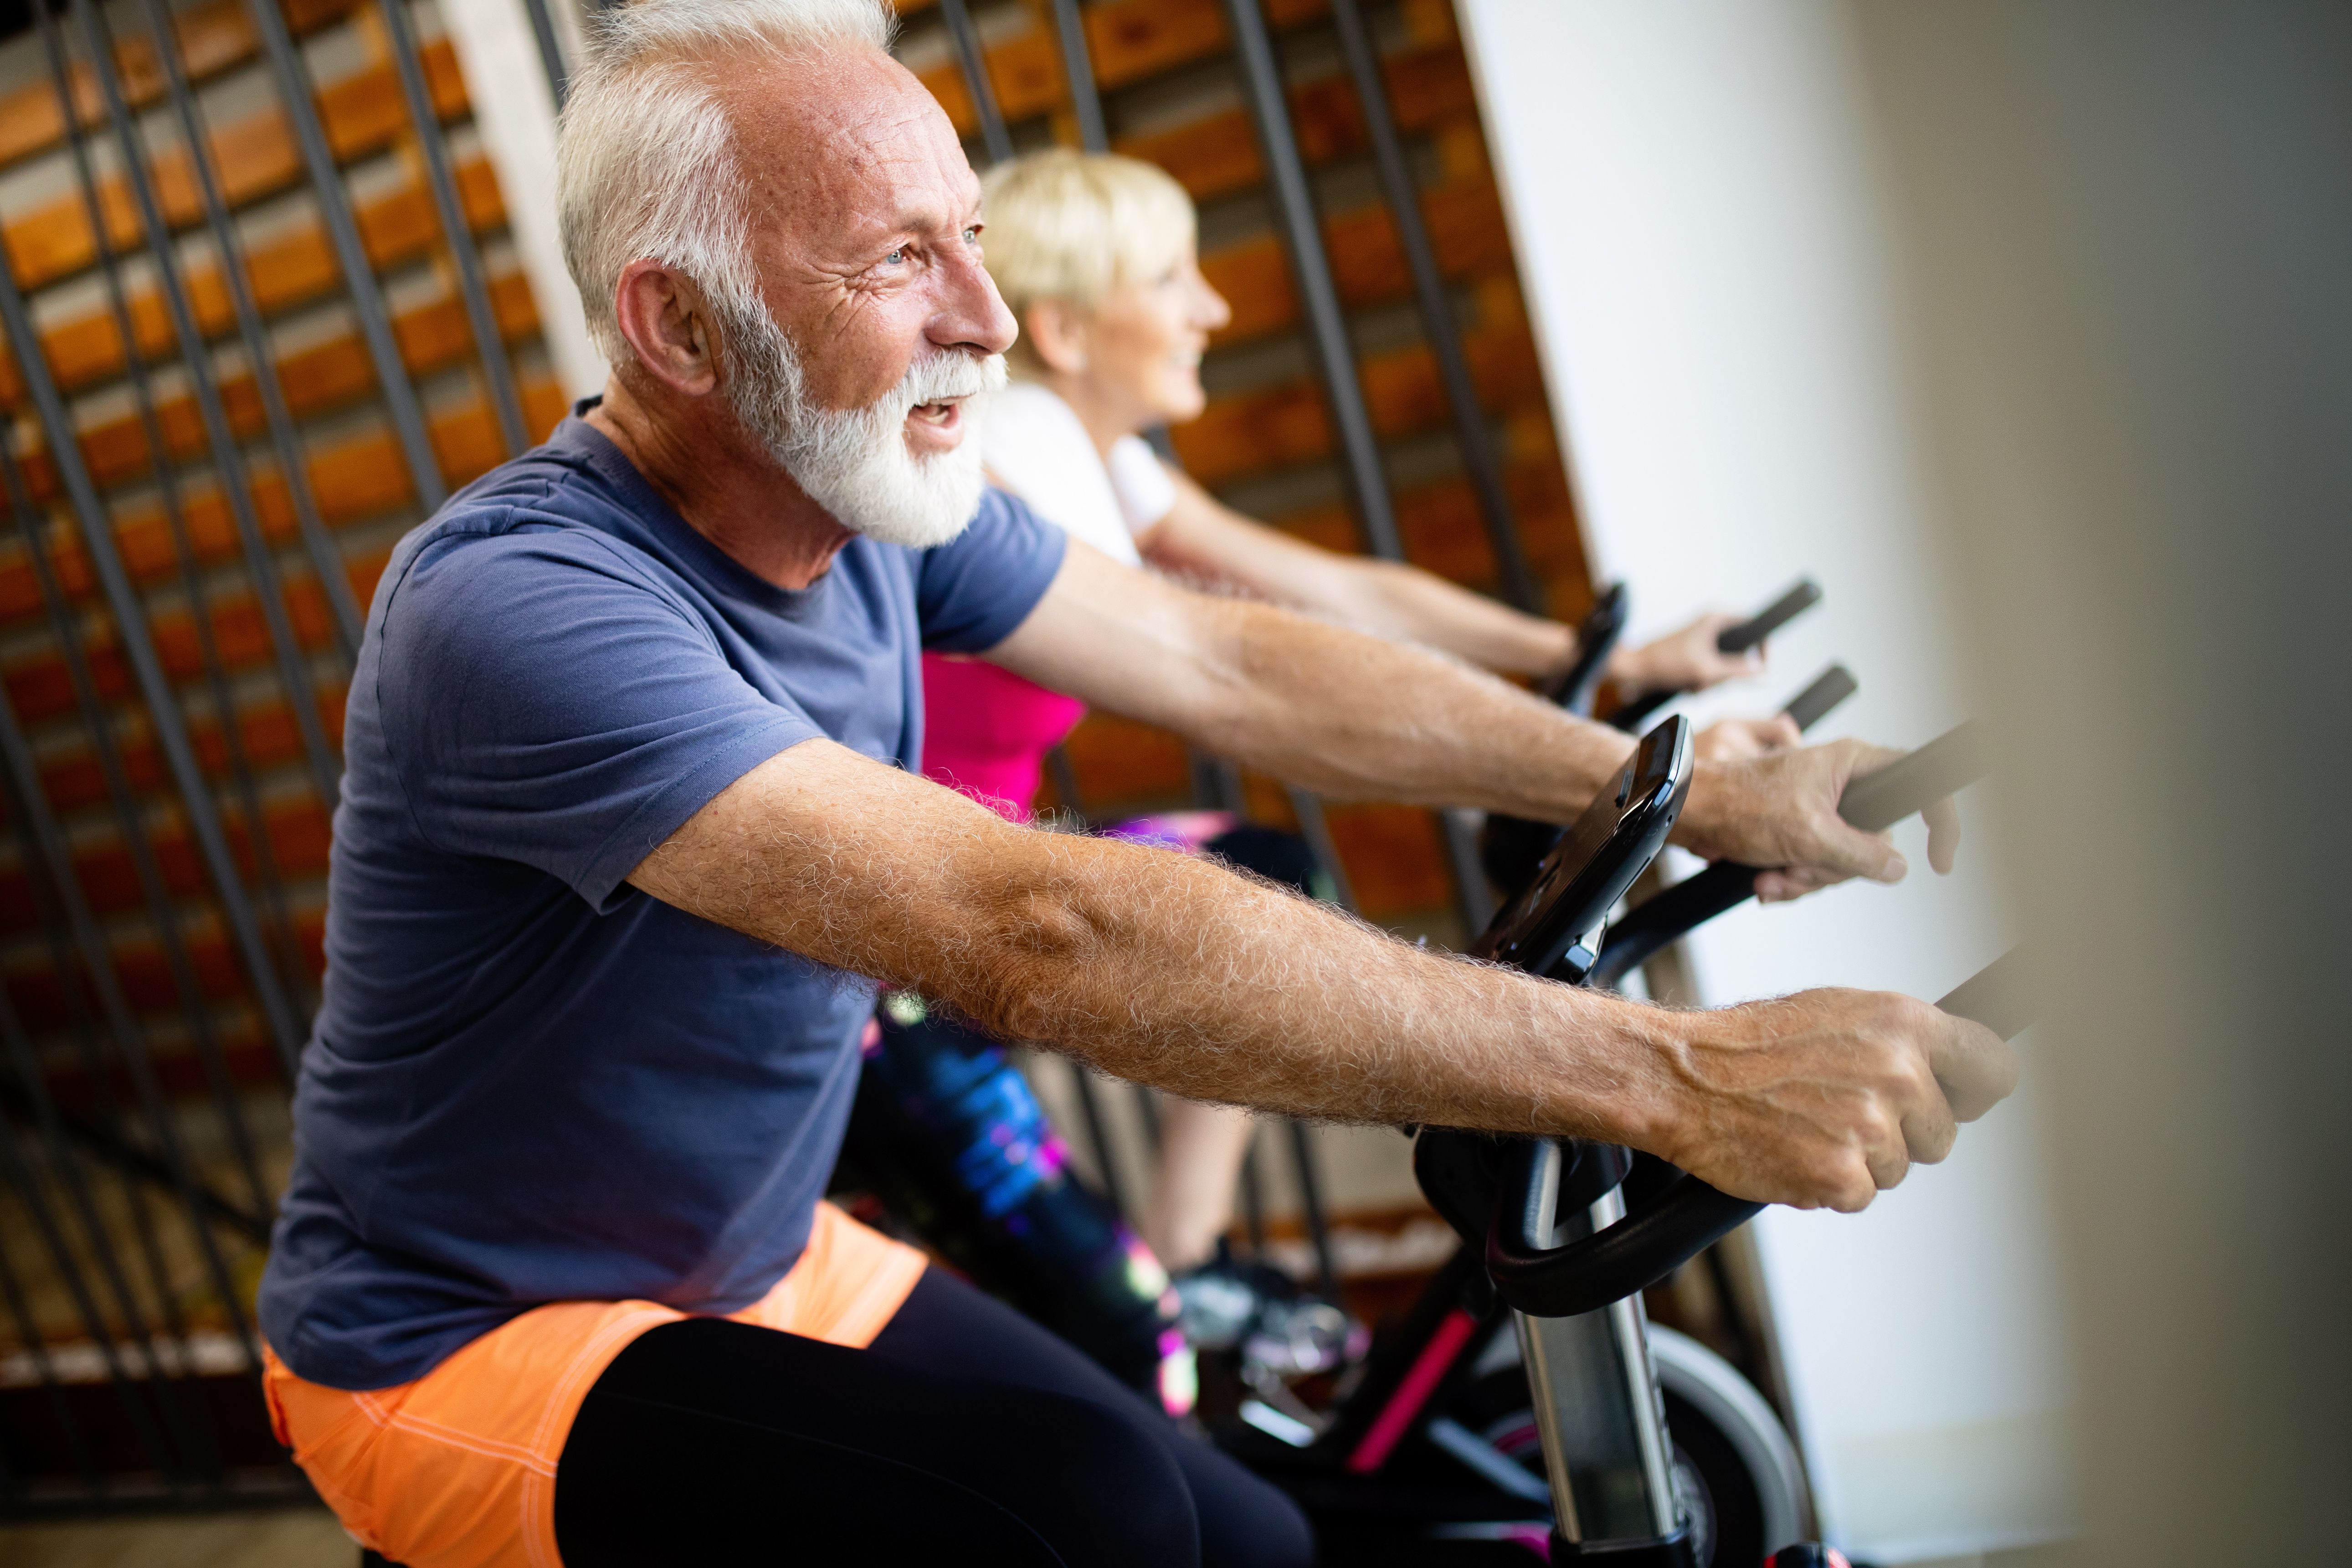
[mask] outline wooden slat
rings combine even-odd
[[[253,58],[259,43],[245,0],[214,0],[180,12],[173,18],[184,70],[192,81],[201,83]],[[43,59],[40,80],[0,96],[0,165],[15,163],[62,142],[65,121]],[[115,56],[126,96],[135,109],[156,101],[165,95],[165,79],[149,35],[143,31],[116,40]],[[304,37],[352,10],[355,0],[289,0],[282,7],[291,32]],[[77,59],[68,67],[79,121],[88,129],[104,125],[106,115],[94,71]]]
[[[1229,41],[1219,0],[1107,0],[1083,11],[1097,86],[1108,92],[1225,53]],[[1048,25],[1038,26],[986,49],[988,73],[1006,119],[1014,122],[1066,105],[1066,87],[1059,53]],[[956,62],[951,60],[919,74],[962,134],[976,134],[979,121]],[[1268,8],[1268,21],[1277,30],[1295,28],[1328,14],[1328,0],[1276,0]]]
[[[1304,381],[1213,400],[1200,418],[1171,431],[1178,453],[1189,473],[1205,484],[1225,483],[1246,475],[1320,459],[1331,451],[1331,438],[1321,393],[1313,383]],[[1436,427],[1450,417],[1433,360],[1425,347],[1418,346],[1361,361],[1362,387],[1375,429],[1384,439]],[[1517,408],[1541,402],[1543,388],[1533,342],[1523,325],[1470,334],[1463,345],[1483,402],[1490,408]]]
[[[241,206],[290,187],[302,179],[305,167],[283,111],[272,107],[210,133],[213,163],[230,206]],[[96,263],[95,240],[79,192],[54,198],[5,226],[0,237],[19,284],[29,290],[58,280]],[[409,125],[394,68],[388,65],[360,72],[319,92],[316,105],[337,159],[347,161],[385,147]],[[169,223],[175,230],[198,224],[204,216],[192,162],[184,148],[174,147],[153,158],[151,168],[156,195]],[[420,51],[436,108],[446,121],[464,114],[467,105],[463,82],[449,42],[439,39]],[[142,231],[127,179],[118,175],[102,183],[100,195],[110,238],[119,251],[142,243]]]
[[[270,849],[281,873],[290,878],[316,878],[326,871],[331,833],[328,815],[314,800],[301,800],[265,811]],[[74,856],[75,875],[91,909],[104,917],[143,909],[143,894],[131,854],[118,837],[78,844]],[[161,877],[175,900],[190,901],[208,899],[212,884],[199,851],[183,827],[151,832],[151,841]],[[31,885],[21,867],[0,870],[0,936],[22,934],[38,928]],[[240,869],[248,879],[255,875],[250,840],[240,819],[228,814],[225,825]]]
[[[247,282],[258,309],[268,315],[291,309],[340,288],[342,275],[324,227],[308,224],[290,229],[247,251]],[[394,190],[357,208],[354,216],[371,263],[381,271],[422,255],[440,239],[439,226],[430,195],[421,184]],[[101,307],[43,332],[42,346],[60,387],[70,394],[121,373],[124,363],[122,345],[110,310]],[[177,357],[177,342],[161,293],[152,289],[132,294],[128,303],[142,353],[152,362]],[[456,172],[468,221],[478,233],[503,225],[504,210],[490,165],[482,158],[461,164]],[[224,277],[209,265],[186,274],[191,303],[201,329],[209,338],[231,330],[235,319]],[[0,353],[0,408],[19,405],[26,397],[12,354]]]
[[[299,762],[304,756],[293,710],[274,700],[244,708],[236,714],[238,734],[248,761],[257,772]],[[43,758],[41,784],[54,808],[64,817],[103,807],[107,802],[103,775],[93,752],[82,746]],[[167,795],[174,788],[163,754],[142,728],[119,734],[118,744],[129,785],[141,797]],[[226,741],[220,724],[209,718],[190,721],[191,739],[202,771],[209,780],[226,780],[230,773]],[[346,693],[338,684],[321,684],[314,691],[323,728],[331,742],[340,742]]]
[[[1166,168],[1198,201],[1257,185],[1265,177],[1247,113],[1235,109],[1164,131],[1118,139],[1115,150]],[[1476,116],[1476,101],[1466,63],[1457,47],[1440,45],[1384,59],[1383,69],[1395,119],[1404,132],[1423,132]],[[1311,166],[1361,153],[1370,143],[1351,82],[1338,75],[1291,89],[1288,99],[1302,156]]]
[[[297,418],[324,414],[376,393],[375,369],[363,340],[356,333],[287,355],[276,367],[288,407]],[[412,374],[421,375],[474,357],[474,344],[460,300],[446,299],[411,309],[394,321],[404,362]],[[83,428],[79,440],[86,464],[101,488],[120,485],[146,476],[152,466],[142,423],[136,414]],[[205,454],[208,446],[196,402],[192,395],[163,403],[156,411],[167,447],[175,458],[184,459]],[[538,326],[526,279],[516,274],[491,280],[492,300],[505,342],[515,342],[535,334]],[[266,429],[266,420],[257,387],[249,374],[221,383],[221,394],[232,429],[249,438]],[[63,495],[61,482],[47,452],[27,453],[24,465],[28,486],[40,500]],[[5,620],[11,596],[6,586],[0,584],[0,622]]]
[[[1290,327],[1299,319],[1286,252],[1276,237],[1266,235],[1225,247],[1202,258],[1202,272],[1233,307],[1233,320],[1212,339],[1217,347],[1260,337]],[[1453,280],[1509,273],[1513,261],[1497,192],[1490,181],[1476,181],[1423,193],[1423,210],[1443,273]],[[1361,308],[1407,297],[1412,286],[1392,217],[1382,205],[1340,215],[1324,225],[1334,279],[1345,305]]]
[[[360,439],[320,454],[310,461],[313,489],[329,523],[349,523],[409,499],[407,476],[390,436]],[[435,419],[432,432],[445,474],[454,487],[485,472],[505,456],[488,406],[478,404]],[[21,720],[30,724],[73,711],[73,695],[62,657],[45,650],[13,663],[0,676]],[[261,667],[268,658],[268,646],[257,605],[243,595],[214,601],[212,625],[224,663],[234,669]],[[157,617],[151,623],[159,655],[174,681],[191,681],[202,671],[193,619],[184,613]],[[307,647],[325,647],[331,627],[319,584],[306,575],[289,574],[287,599],[298,637]],[[217,497],[207,506],[191,505],[190,519],[202,554],[226,561],[235,552],[235,536]],[[102,694],[112,700],[127,700],[133,688],[119,651],[109,643],[93,643],[89,662]],[[293,531],[283,485],[274,474],[257,475],[257,497],[268,531],[281,539]],[[562,390],[544,381],[525,388],[526,414],[536,429],[551,428],[565,406]],[[79,550],[58,550],[60,576],[78,596],[91,593],[90,574]],[[371,596],[384,557],[379,552],[350,565],[355,595],[363,603]]]
[[[117,975],[134,1012],[145,1016],[174,1014],[181,1010],[181,999],[161,946],[147,940],[126,940],[113,943],[112,957]],[[6,990],[27,1030],[37,1035],[62,1029],[70,1021],[59,976],[43,957],[41,963],[13,967],[4,978]],[[200,991],[215,1005],[231,1005],[246,1000],[249,994],[242,966],[231,943],[215,931],[190,931],[185,944]],[[306,965],[314,975],[319,973],[324,910],[313,909],[295,915],[296,939]]]

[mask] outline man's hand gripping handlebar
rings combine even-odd
[[[2002,1042],[2032,1017],[2014,958],[1995,965],[1933,1007],[1909,999],[1863,993],[1820,992],[1716,1013],[1676,1015],[1699,1026],[1664,1054],[1669,1064],[1657,1153],[1696,1172],[1601,1232],[1560,1248],[1535,1245],[1525,1232],[1536,1184],[1559,1171],[1554,1213],[1575,1214],[1623,1179],[1625,1151],[1605,1143],[1569,1139],[1553,1163],[1534,1143],[1510,1144],[1445,1131],[1424,1132],[1415,1161],[1433,1202],[1475,1243],[1483,1243],[1496,1285],[1514,1306],[1546,1316],[1586,1311],[1648,1286],[1759,1210],[1761,1197],[1854,1209],[1899,1179],[1912,1160],[1941,1160],[1960,1122],[1981,1114],[2013,1087],[2014,1067]],[[1981,753],[1966,730],[1854,781],[1839,796],[1839,815],[1854,827],[1879,828],[1944,798],[1981,771]],[[1525,950],[1513,934],[1560,923],[1548,906],[1573,889],[1562,866],[1553,865],[1489,932],[1481,948],[1507,963]],[[1683,901],[1680,924],[1652,915],[1650,951],[1730,903],[1718,894]],[[1717,877],[1718,889],[1747,897],[1756,872],[1748,867]],[[1629,967],[1617,932],[1601,946],[1596,965]],[[1598,969],[1579,943],[1568,979]],[[1596,835],[1570,831],[1555,861],[1580,841],[1589,853]],[[1654,853],[1659,823],[1644,824],[1644,847]]]

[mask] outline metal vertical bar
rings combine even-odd
[[[156,58],[162,66],[221,271],[249,363],[248,367],[300,536],[325,597],[345,668],[354,665],[363,625],[341,559],[318,512],[302,444],[285,401],[271,343],[251,290],[241,242],[219,184],[210,139],[180,58],[176,33],[162,0],[145,0]],[[100,68],[110,72],[114,68],[110,56]],[[137,155],[127,143],[125,154]]]
[[[1404,559],[1388,486],[1303,163],[1290,123],[1285,87],[1257,0],[1226,0],[1244,93],[1250,110],[1341,453],[1366,552],[1389,561]]]
[[[1412,282],[1419,313],[1447,396],[1461,452],[1497,563],[1499,584],[1507,601],[1528,614],[1545,614],[1544,594],[1528,561],[1494,445],[1464,353],[1459,328],[1420,205],[1419,193],[1405,157],[1377,55],[1357,0],[1331,0],[1333,17],[1371,142],[1378,173]]]
[[[78,1046],[100,1122],[97,1131],[126,1147],[123,1118],[111,1089],[110,1068],[103,1058],[77,975],[74,947],[52,875],[31,832],[32,812],[18,788],[16,770],[0,765],[0,795],[5,795],[15,820],[23,827],[24,860],[35,908],[67,1005],[70,1029]],[[120,1173],[121,1198],[134,1233],[164,1331],[178,1342],[187,1342],[188,1332],[139,1177],[125,1163]],[[126,1310],[126,1321],[139,1321],[134,1295]],[[134,1043],[117,1042],[127,1066]],[[142,1326],[139,1331],[151,1351],[155,1341]]]
[[[1098,1170],[1103,1191],[1114,1210],[1124,1217],[1132,1218],[1136,1211],[1129,1206],[1098,1088],[1095,1082],[1091,1068],[1074,1058],[1069,1062],[1076,1095]]]
[[[1465,926],[1465,940],[1474,940],[1491,923],[1496,906],[1479,852],[1477,820],[1468,811],[1447,807],[1435,813],[1456,894],[1456,908]]]
[[[278,0],[248,0],[248,5],[309,173],[312,195],[319,205],[420,504],[427,512],[437,510],[448,495],[424,414],[407,373],[381,290],[313,100],[308,75],[289,32]]]
[[[46,5],[34,10],[102,278],[111,319],[123,350],[125,370],[155,473],[182,591],[190,604],[198,649],[234,785],[246,818],[257,877],[264,889],[282,962],[299,994],[300,988],[299,957],[283,882],[263,815],[257,787],[212,621],[211,606],[186,520],[178,468],[163,429],[145,354],[141,346],[82,129],[63,42]]]
[[[1058,744],[1049,750],[1045,761],[1046,773],[1057,794],[1062,812],[1081,826],[1085,824],[1087,816],[1075,767],[1065,745]]]
[[[1335,900],[1351,914],[1361,914],[1350,881],[1332,837],[1319,796],[1295,784],[1285,787],[1299,825],[1300,836],[1305,839],[1319,868],[1330,879]]]
[[[52,633],[58,641],[84,723],[88,726],[116,821],[184,1007],[200,1058],[221,1107],[226,1131],[258,1207],[266,1208],[268,1201],[250,1139],[219,1044],[213,1014],[187,950],[175,901],[163,878],[113,736],[111,717],[92,677],[78,628],[74,626],[40,530],[39,520],[12,455],[0,446],[0,479],[19,523]]]
[[[986,68],[985,51],[964,0],[940,0],[940,11],[982,129],[984,148],[991,164],[1005,162],[1013,156],[1013,142]]]
[[[549,80],[553,101],[560,113],[568,100],[570,73],[553,20],[545,0],[524,0],[537,48]]]
[[[1258,1156],[1257,1129],[1254,1127],[1244,1154],[1240,1181],[1243,1214],[1247,1242],[1253,1257],[1263,1262],[1267,1250],[1266,1203],[1264,1180]]]
[[[1083,149],[1091,153],[1108,150],[1107,125],[1077,0],[1051,0],[1055,25]]]
[[[71,1432],[79,1464],[92,1491],[103,1491],[104,1479],[95,1468],[85,1439],[67,1411],[63,1388],[16,1270],[5,1247],[5,1238],[0,1238],[0,1298],[7,1307],[62,1429]],[[13,1494],[20,1489],[12,1471],[6,1476],[6,1490]]]
[[[203,1216],[193,1166],[153,1067],[151,1052],[112,965],[111,952],[74,876],[65,838],[40,789],[37,765],[10,702],[0,698],[0,764],[9,773],[21,837],[34,848],[62,905],[85,973],[112,1034],[122,1046],[124,1061],[182,1203],[183,1212],[253,1374],[259,1375],[261,1361],[233,1279]],[[0,279],[8,281],[4,298],[14,298],[14,282],[0,267]]]
[[[1317,1268],[1318,1287],[1326,1296],[1336,1301],[1339,1296],[1339,1279],[1328,1223],[1308,1124],[1293,1120],[1287,1125],[1292,1152],[1300,1186],[1304,1218]]]
[[[256,510],[248,471],[228,420],[205,341],[195,319],[173,245],[109,46],[90,0],[74,0],[74,13],[109,111],[193,390],[254,582],[255,598],[263,614],[315,781],[329,806],[334,803],[337,766],[310,693],[310,680],[282,594],[282,584]],[[37,364],[56,412],[36,396],[60,474],[77,474],[89,493],[89,505],[75,500],[95,550],[101,535],[106,555],[114,553],[106,517],[82,462],[70,419],[56,393],[36,338],[19,337],[14,317],[7,324],[14,342],[33,345],[20,353],[30,382]],[[230,253],[221,257],[223,273],[235,273],[237,258]],[[22,300],[11,278],[5,290],[22,315]],[[169,696],[169,686],[160,682],[150,698]]]
[[[17,356],[21,374],[48,435],[53,458],[81,526],[85,552],[100,584],[115,622],[115,630],[148,709],[155,739],[163,750],[225,914],[291,1080],[300,1043],[299,1025],[280,985],[239,878],[238,870],[142,614],[115,546],[108,518],[79,453],[71,421],[40,350],[28,310],[8,268],[0,265],[0,324],[11,342],[26,347]],[[289,692],[299,711],[308,699],[304,689]],[[35,805],[41,804],[37,775],[28,780]]]
[[[379,10],[391,41],[394,66],[425,164],[427,178],[447,247],[458,275],[460,291],[502,439],[509,456],[520,455],[531,443],[512,366],[487,284],[483,265],[457,187],[446,143],[422,64],[406,0],[379,0]]]
[[[90,1340],[98,1349],[110,1381],[119,1394],[135,1435],[154,1460],[157,1469],[170,1477],[183,1469],[133,1386],[121,1352],[47,1200],[39,1193],[37,1175],[19,1149],[16,1131],[5,1117],[0,1117],[0,1171],[16,1189]],[[150,1372],[160,1387],[162,1379],[152,1340],[145,1349]],[[0,1017],[13,1034],[16,1022],[11,1010]],[[102,1236],[93,1235],[96,1250],[104,1254]]]

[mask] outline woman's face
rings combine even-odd
[[[1159,276],[1126,283],[1103,300],[1084,322],[1085,368],[1075,377],[1084,393],[1137,432],[1160,423],[1180,423],[1199,416],[1206,404],[1198,368],[1210,334],[1231,320],[1229,305],[1201,274],[1193,247],[1189,242],[1173,264]]]

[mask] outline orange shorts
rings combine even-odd
[[[552,1512],[557,1460],[586,1393],[618,1353],[640,1333],[688,1314],[650,1301],[557,1303],[533,1310],[467,1344],[418,1381],[355,1394],[300,1380],[272,1353],[267,1356],[265,1389],[275,1430],[354,1539],[405,1568],[559,1568]],[[927,1265],[923,1254],[858,1224],[829,1204],[820,1204],[806,1250],[789,1273],[760,1301],[730,1318],[851,1348],[866,1346],[901,1307]]]

